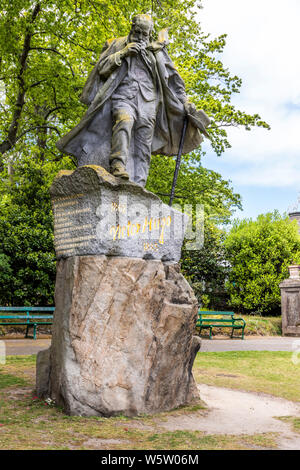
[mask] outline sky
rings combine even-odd
[[[241,128],[229,128],[228,135],[232,148],[227,150],[219,158],[214,154],[207,141],[202,145],[207,154],[202,161],[204,166],[220,173],[224,179],[231,180],[233,189],[242,196],[244,211],[236,211],[235,216],[239,218],[255,218],[259,214],[277,209],[281,213],[297,209],[297,202],[300,195],[300,29],[300,0],[202,0],[203,7],[198,16],[202,30],[206,33],[210,33],[212,38],[224,33],[228,34],[226,44],[221,60],[231,73],[240,77],[243,81],[240,93],[233,96],[232,103],[242,110],[250,114],[256,113],[271,126],[271,130],[259,128],[253,129],[249,132]]]

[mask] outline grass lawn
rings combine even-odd
[[[246,321],[245,334],[248,335],[254,335],[273,336],[280,335],[281,337],[282,331],[282,321],[281,317],[265,317],[249,315],[240,315]]]
[[[190,407],[184,407],[177,410],[148,417],[128,418],[122,416],[111,418],[92,417],[92,418],[66,416],[60,409],[36,398],[33,393],[35,378],[35,356],[8,357],[7,364],[0,366],[0,449],[128,449],[155,450],[170,449],[174,450],[237,449],[251,449],[276,447],[276,435],[271,433],[235,436],[229,435],[210,435],[197,431],[166,431],[158,424],[170,417],[185,414],[202,415],[205,411],[201,402]],[[203,369],[202,359],[199,354],[195,371],[197,376]]]
[[[291,352],[248,351],[239,352],[233,351],[228,352],[200,352],[197,356],[194,366],[194,375],[197,382],[212,385],[248,391],[259,392],[265,393],[295,401],[300,401],[300,364],[294,365],[291,359],[292,355]]]
[[[277,418],[285,422],[291,423],[293,428],[293,431],[300,434],[300,419],[299,417],[288,416],[284,417]]]

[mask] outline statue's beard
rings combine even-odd
[[[146,48],[149,44],[149,39],[145,40],[141,40],[137,38],[134,37],[134,35],[129,35],[129,42],[134,42],[139,44],[144,48]]]

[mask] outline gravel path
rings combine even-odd
[[[237,339],[213,338],[212,340],[206,339],[202,339],[201,351],[206,352],[236,351],[293,351],[293,345],[297,340],[300,344],[300,338],[288,337],[264,337],[266,336],[257,337],[249,336],[243,340]]]
[[[289,450],[300,450],[300,434],[294,433],[291,428],[291,425],[275,418],[275,417],[292,416],[296,416],[300,417],[300,404],[283,399],[274,397],[264,394],[252,393],[205,385],[202,384],[198,386],[201,398],[209,408],[205,413],[201,413],[177,416],[173,416],[164,421],[157,423],[160,427],[171,431],[180,430],[201,431],[210,434],[228,434],[233,435],[265,433],[278,433],[278,437],[277,444],[279,449]]]
[[[31,339],[10,339],[8,340],[3,340],[5,344],[6,351],[6,355],[26,355],[37,354],[38,351],[45,349],[49,347],[51,343],[51,339],[39,339],[35,340]]]
[[[299,349],[300,338],[284,337],[256,337],[250,336],[245,338],[245,340],[215,337],[211,340],[207,339],[202,339],[201,351],[206,352],[237,351],[293,351],[293,345],[297,340]],[[51,339],[42,338],[37,340],[29,339],[10,339],[4,340],[7,355],[24,355],[35,354],[40,350],[48,348],[51,343]]]

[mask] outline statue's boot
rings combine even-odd
[[[117,162],[113,164],[111,168],[111,173],[116,177],[120,177],[120,178],[128,180],[129,179],[129,175],[126,171],[124,166],[121,162]]]

